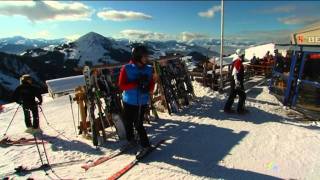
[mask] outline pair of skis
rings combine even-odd
[[[138,154],[135,159],[129,163],[123,168],[111,176],[106,179],[109,180],[114,180],[118,179],[127,172],[140,162],[141,160],[149,154],[155,149],[165,142],[165,139],[161,140],[154,145],[152,146],[151,147],[147,152],[140,156]]]
[[[132,146],[133,145],[125,145],[125,146],[116,151],[110,155],[101,157],[91,162],[85,164],[80,167],[82,168],[86,171],[87,171],[91,168],[96,166],[102,163],[112,159],[128,151]]]
[[[131,169],[136,165],[145,157],[149,154],[155,149],[165,142],[165,139],[161,140],[151,147],[147,152],[142,155],[137,155],[135,159],[129,163],[124,167],[120,170],[111,176],[106,179],[110,180],[114,180],[119,178]],[[125,146],[118,151],[108,156],[106,156],[99,158],[94,161],[81,166],[81,168],[85,169],[86,171],[90,169],[92,167],[94,167],[102,163],[112,159],[124,153],[132,147],[133,146],[128,145],[126,146]]]

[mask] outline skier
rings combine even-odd
[[[284,58],[281,56],[283,55],[278,52],[278,49],[276,49],[274,50],[275,56],[275,61],[274,70],[280,73],[283,73],[284,69]]]
[[[236,53],[239,57],[235,59],[232,64],[232,77],[230,83],[230,92],[229,97],[226,103],[224,108],[224,112],[228,113],[232,113],[234,112],[232,109],[232,105],[236,96],[238,95],[239,96],[239,100],[238,104],[237,111],[239,114],[243,114],[248,112],[249,111],[244,108],[246,96],[243,83],[244,79],[244,68],[243,64],[244,58],[245,55],[243,50],[238,49],[237,48]]]
[[[21,83],[15,90],[13,96],[15,102],[21,105],[23,109],[25,118],[25,124],[27,128],[26,132],[30,133],[35,132],[40,132],[39,126],[39,122],[38,105],[42,105],[42,98],[40,88],[36,86],[33,84],[31,76],[27,74],[24,74],[20,79],[20,83]],[[31,111],[32,112],[33,122],[34,123],[31,123],[30,112]],[[35,97],[37,97],[38,101],[38,102],[35,101]]]
[[[138,133],[140,140],[140,144],[142,147],[141,151],[138,154],[142,155],[148,152],[150,148],[150,143],[145,129],[143,125],[143,121],[145,112],[148,106],[149,100],[154,88],[154,82],[152,73],[153,69],[150,65],[147,65],[149,53],[147,47],[141,45],[137,45],[132,51],[132,60],[121,68],[120,72],[118,85],[123,92],[124,118],[126,129],[126,134],[129,144],[135,144],[133,129],[133,125]]]

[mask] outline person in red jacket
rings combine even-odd
[[[150,143],[145,129],[143,125],[144,115],[149,102],[150,102],[150,95],[153,91],[154,87],[153,72],[153,66],[147,65],[148,61],[148,51],[146,47],[141,44],[133,49],[132,54],[132,58],[129,63],[123,66],[120,71],[119,80],[118,84],[121,90],[123,90],[122,98],[124,106],[124,118],[126,129],[126,133],[127,139],[129,143],[134,144],[135,142],[134,138],[133,127],[137,130],[140,140],[140,145],[142,146],[142,150],[140,154],[146,153],[150,148]]]
[[[237,95],[239,96],[239,100],[238,104],[237,111],[240,115],[241,114],[249,112],[244,108],[246,96],[243,83],[244,83],[244,68],[243,64],[244,58],[245,55],[243,50],[237,49],[236,53],[239,57],[233,61],[232,68],[232,77],[230,83],[230,92],[229,97],[225,105],[224,110],[227,113],[231,113],[235,112],[232,109],[232,105],[234,102],[234,100]]]

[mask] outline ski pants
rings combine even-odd
[[[29,106],[23,105],[23,109],[25,120],[25,124],[27,128],[31,128],[31,127],[36,129],[39,128],[39,121],[38,106],[36,105]],[[33,121],[33,125],[31,122],[30,111],[32,112]]]
[[[226,110],[231,110],[231,108],[237,95],[239,96],[239,100],[238,104],[237,111],[240,112],[244,110],[244,106],[246,98],[246,94],[244,90],[244,88],[239,88],[231,87],[231,88],[228,100],[227,101],[224,108]]]
[[[133,127],[135,128],[138,133],[140,140],[140,144],[142,147],[146,147],[150,146],[149,139],[148,139],[146,131],[143,125],[144,116],[147,106],[148,105],[141,105],[140,108],[140,114],[139,111],[139,106],[127,104],[128,103],[124,103],[124,120],[126,128],[126,133],[127,139],[129,142],[133,140],[134,140],[134,131]]]

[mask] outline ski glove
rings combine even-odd
[[[138,89],[142,91],[144,93],[148,93],[149,91],[149,80],[147,75],[142,74],[142,75],[139,76],[137,80]]]
[[[235,81],[235,87],[236,89],[240,89],[241,88],[240,83],[239,81]]]

